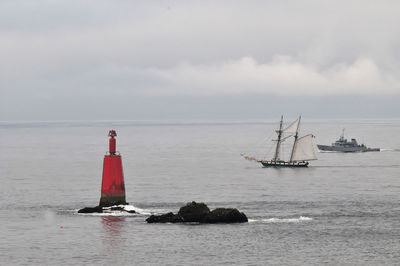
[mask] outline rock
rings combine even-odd
[[[146,222],[151,223],[179,223],[183,222],[183,221],[182,217],[176,214],[173,214],[172,212],[168,212],[170,213],[159,215],[151,215],[148,219],[147,217]]]
[[[206,215],[210,213],[210,211],[206,204],[202,203],[197,203],[193,200],[192,202],[180,208],[179,212],[178,213],[182,218],[184,222],[200,222],[203,218]]]
[[[103,207],[101,206],[97,206],[95,207],[86,207],[82,209],[79,210],[78,213],[100,213],[112,211],[124,211],[130,213],[137,213],[133,210],[127,210],[123,207],[119,206],[116,206],[108,208],[103,209]]]
[[[242,212],[239,212],[237,209],[233,208],[217,208],[205,216],[201,222],[206,223],[239,223],[248,222],[247,216]]]
[[[178,215],[171,212],[166,214],[158,215],[152,215],[145,220],[149,223],[182,223],[186,222],[209,223],[241,223],[248,222],[246,215],[234,208],[218,208],[212,211],[210,211],[206,204],[202,203],[196,203],[194,201],[180,208]]]
[[[102,207],[101,206],[97,206],[95,207],[86,207],[82,209],[79,210],[78,213],[102,213],[103,211]]]

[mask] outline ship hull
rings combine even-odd
[[[268,168],[272,167],[277,168],[295,168],[304,167],[308,167],[309,163],[310,162],[294,162],[276,161],[259,161],[264,167],[268,167]]]
[[[317,145],[318,149],[321,151],[340,152],[348,153],[363,152],[379,152],[380,150],[380,148],[376,148],[358,147],[344,147],[336,146],[338,147],[333,146],[321,145]]]

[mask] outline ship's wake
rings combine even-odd
[[[382,149],[379,151],[384,152],[400,152],[400,149]]]

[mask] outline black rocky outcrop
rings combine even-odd
[[[210,210],[206,204],[202,203],[197,203],[193,201],[193,202],[189,203],[186,205],[180,208],[178,215],[183,218],[181,219],[185,222],[199,222],[204,219],[204,217],[208,215],[210,212]]]
[[[86,207],[82,209],[78,210],[78,213],[100,213],[116,211],[122,211],[130,213],[137,213],[133,210],[127,210],[123,207],[119,206],[105,207],[101,206],[98,206],[94,207]]]
[[[182,223],[183,221],[182,217],[176,214],[174,214],[171,212],[168,213],[160,215],[152,215],[148,218],[145,220],[149,223]]]
[[[247,216],[242,212],[240,212],[235,208],[217,208],[212,211],[208,214],[206,215],[202,221],[204,223],[239,223],[248,222]]]
[[[78,213],[101,213],[103,212],[103,208],[101,206],[97,206],[95,207],[86,207],[82,209],[79,210]]]
[[[202,203],[197,203],[193,201],[182,207],[177,214],[170,213],[159,215],[152,215],[145,220],[149,223],[183,223],[187,222],[204,223],[241,223],[248,222],[246,215],[234,208],[218,208],[212,211],[210,211],[206,204]]]

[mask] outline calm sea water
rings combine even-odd
[[[348,137],[355,137],[369,146],[383,148],[383,152],[350,154],[330,153],[317,153],[319,161],[313,161],[308,169],[267,169],[254,162],[246,161],[239,155],[243,152],[260,157],[271,151],[271,142],[262,140],[271,135],[278,121],[238,122],[165,123],[135,122],[72,122],[0,123],[0,264],[5,265],[262,265],[270,264],[301,265],[365,265],[400,264],[400,120],[336,120],[320,121],[303,119],[302,132],[316,134],[316,143],[329,144],[339,137],[344,126]],[[134,215],[77,215],[77,209],[99,204],[103,157],[108,147],[108,129],[117,129],[117,149],[122,153],[127,199],[139,213]],[[150,213],[175,212],[184,204],[193,200],[206,203],[211,207],[235,207],[247,214],[250,223],[229,225],[146,224],[145,220]]]

